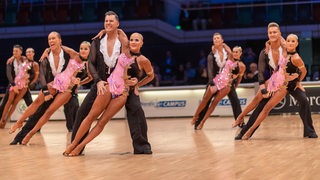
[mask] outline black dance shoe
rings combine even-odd
[[[21,144],[21,141],[18,141],[14,139],[9,145],[16,145]]]
[[[315,133],[311,133],[307,134],[304,134],[304,138],[318,138],[317,134]]]
[[[241,132],[233,139],[236,140],[242,140],[242,138],[244,134],[242,134]]]
[[[238,126],[239,128],[243,128],[245,125],[244,121],[243,123],[239,124]]]
[[[135,150],[134,154],[149,154],[149,155],[153,153],[150,149],[147,149],[142,152],[136,152]]]

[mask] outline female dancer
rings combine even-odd
[[[278,69],[274,72],[266,83],[268,95],[272,97],[264,107],[262,111],[253,125],[247,131],[242,138],[244,140],[248,140],[251,136],[254,131],[261,123],[266,117],[273,108],[284,98],[287,93],[289,89],[295,89],[297,82],[299,79],[299,69],[296,67],[305,66],[301,58],[295,52],[298,43],[297,41],[298,39],[296,35],[290,34],[287,38],[286,48],[288,57],[286,59],[283,57],[279,60]],[[243,117],[252,110],[253,110],[256,105],[263,99],[263,92],[258,91],[257,95],[241,114],[239,116],[235,122],[233,126],[234,127],[239,123],[243,122]],[[267,48],[269,56],[267,57],[271,58],[270,53],[271,49]],[[294,53],[298,56],[293,56]]]
[[[0,121],[0,128],[4,128],[7,122],[13,113],[18,103],[22,98],[28,90],[28,86],[30,74],[31,65],[32,65],[26,58],[21,56],[22,51],[22,47],[19,45],[15,45],[13,49],[13,55],[14,59],[12,64],[7,64],[7,74],[9,81],[11,85],[9,89],[9,96],[4,108]],[[14,77],[14,80],[10,78],[9,77]],[[13,75],[11,74],[15,74],[15,76]]]
[[[80,51],[79,53],[68,47],[62,46],[62,49],[70,55],[71,59],[68,64],[66,70],[60,73],[55,76],[54,81],[48,84],[48,91],[44,92],[40,91],[38,96],[36,100],[29,106],[19,119],[11,128],[8,133],[13,133],[16,129],[21,127],[25,119],[31,115],[34,114],[38,107],[45,101],[49,100],[55,96],[54,100],[36,125],[27,135],[22,142],[22,144],[26,144],[30,139],[49,119],[54,112],[62,105],[68,102],[71,97],[71,89],[76,85],[81,85],[87,83],[92,80],[87,67],[88,76],[88,77],[84,79],[80,82],[80,79],[75,77],[78,72],[86,65],[87,66],[87,63],[85,63],[89,54],[90,48],[90,43],[85,41],[80,44]]]
[[[239,69],[238,65],[237,67],[237,62],[229,59],[233,59],[232,56],[228,58],[227,53],[231,55],[231,54],[230,48],[228,47],[224,44],[220,49],[214,47],[219,43],[221,42],[217,40],[214,40],[215,45],[211,47],[219,67],[219,71],[217,75],[213,78],[213,86],[208,86],[206,91],[201,102],[200,103],[195,113],[191,122],[191,124],[195,124],[198,118],[200,113],[205,107],[213,94],[214,94],[218,91],[220,91],[227,87],[228,83],[229,85],[233,79],[231,75],[232,75],[232,72],[238,75]],[[197,127],[197,129],[201,129],[203,127]],[[218,38],[217,35],[216,38]]]
[[[66,156],[77,156],[88,143],[101,133],[103,129],[106,124],[125,104],[127,99],[127,95],[117,96],[117,98],[111,98],[112,90],[112,86],[109,86],[109,95],[105,95],[108,97],[102,98],[97,98],[93,104],[104,104],[98,101],[106,101],[105,98],[111,102],[108,104],[106,103],[105,111],[101,116],[98,122],[85,138],[81,141],[86,132],[90,129],[90,126],[100,113],[96,112],[93,108],[88,115],[84,120],[81,125],[72,143],[68,146],[63,154]],[[128,72],[130,74],[131,78],[136,77],[141,77],[143,72],[146,72],[146,77],[138,82],[134,89],[130,88],[129,92],[131,97],[132,91],[135,91],[135,94],[138,95],[138,87],[145,85],[153,79],[153,70],[150,61],[145,57],[140,54],[140,49],[142,45],[142,35],[138,33],[133,33],[130,38],[130,45],[131,63]],[[126,70],[123,72],[124,66],[122,65],[124,60],[124,54],[121,54],[119,58],[115,69],[112,73],[108,79],[110,85],[110,80],[118,78],[124,73],[127,73]],[[145,144],[147,143],[149,147],[144,147],[151,153],[151,147],[147,141],[147,137],[144,137],[146,142],[139,142]],[[130,132],[137,135],[140,132]],[[126,82],[122,82],[124,86],[127,86]],[[118,92],[121,92],[122,88],[118,88]],[[127,74],[122,75],[126,78]],[[126,89],[123,93],[127,94]],[[127,48],[123,51],[126,52]],[[140,71],[140,67],[142,71]]]
[[[242,79],[244,73],[246,68],[245,64],[240,60],[242,53],[242,48],[239,46],[235,46],[232,51],[234,60],[237,64],[237,65],[233,71],[232,69],[232,75],[228,78],[230,78],[229,81],[231,84],[234,79],[236,80],[235,87],[236,88],[237,88]],[[211,114],[214,110],[217,105],[222,99],[224,97],[230,92],[230,84],[226,84],[228,85],[224,88],[218,91],[214,99],[211,103],[202,121],[201,122],[197,127],[198,130],[202,129],[205,122],[210,116]],[[219,78],[220,74],[214,79]],[[221,75],[222,77],[222,72]]]

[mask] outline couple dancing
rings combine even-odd
[[[255,109],[246,125],[245,125],[241,131],[235,138],[237,140],[243,139],[244,140],[248,140],[273,108],[289,93],[298,100],[300,107],[299,113],[302,119],[304,126],[304,137],[311,138],[317,138],[317,135],[312,124],[312,121],[310,107],[304,89],[300,83],[304,78],[307,72],[302,59],[296,51],[296,47],[298,46],[298,37],[294,34],[289,34],[285,42],[282,38],[279,25],[273,22],[268,25],[268,35],[269,39],[266,44],[266,48],[261,51],[259,58],[259,82],[260,86],[258,92],[252,101],[238,117],[236,121],[233,124],[233,128],[244,122],[244,116],[254,109]]]

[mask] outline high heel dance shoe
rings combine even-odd
[[[242,117],[238,117],[234,122],[232,126],[233,129],[235,127],[238,126],[242,128],[244,123],[244,118]]]
[[[254,130],[251,128],[249,128],[247,132],[243,135],[242,140],[248,140],[251,136]]]
[[[16,130],[21,128],[22,126],[23,125],[17,122],[10,128],[9,133],[10,134],[14,133]]]

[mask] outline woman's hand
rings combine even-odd
[[[96,36],[92,38],[92,40],[97,38],[101,39],[102,36],[106,33],[104,29],[100,31]]]
[[[298,78],[299,74],[298,73],[294,73],[290,75],[289,73],[286,73],[285,78],[287,81],[291,81],[297,78]]]

